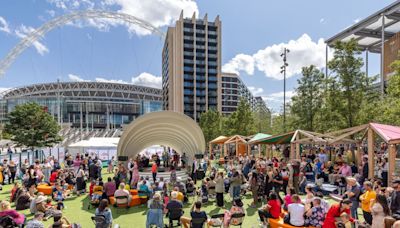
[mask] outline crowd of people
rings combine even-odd
[[[136,189],[140,198],[146,198],[148,209],[146,226],[155,225],[163,228],[165,215],[171,225],[174,221],[186,227],[198,227],[220,225],[224,227],[241,224],[246,217],[246,209],[242,199],[247,195],[251,195],[252,201],[249,207],[258,212],[260,225],[267,226],[274,219],[281,219],[292,226],[335,227],[351,227],[351,225],[378,227],[384,226],[387,221],[400,225],[396,220],[400,220],[400,180],[396,179],[391,183],[387,183],[387,158],[379,159],[375,174],[376,178],[369,179],[368,157],[364,157],[358,166],[344,151],[338,151],[333,159],[323,150],[307,152],[300,160],[291,160],[274,157],[270,159],[252,156],[224,157],[222,165],[214,154],[202,159],[195,159],[191,165],[184,153],[181,157],[176,153],[165,153],[161,156],[145,157],[140,155],[125,162],[119,162],[113,157],[108,163],[107,171],[110,175],[103,182],[102,161],[94,154],[67,155],[63,164],[50,157],[41,162],[37,160],[31,165],[27,159],[19,166],[12,161],[4,160],[0,166],[0,183],[13,185],[9,201],[4,200],[0,202],[0,224],[12,223],[18,226],[24,224],[28,227],[44,227],[42,221],[53,219],[52,227],[79,227],[79,224],[71,223],[62,213],[66,208],[63,202],[74,194],[89,194],[90,204],[95,207],[95,217],[106,227],[112,227],[113,217],[110,206],[128,205],[132,196],[130,190]],[[227,208],[221,214],[208,214],[201,208],[215,204],[217,208]],[[48,196],[36,190],[41,183],[52,187],[52,194]],[[190,177],[186,181],[177,176],[177,169],[187,168]],[[183,212],[184,204],[188,203],[191,195],[194,202],[188,215]],[[18,211],[28,209],[35,216],[29,221]],[[339,199],[338,203],[330,204],[325,197],[331,193]],[[171,173],[167,181],[157,175],[162,169]],[[139,176],[139,170],[147,169],[151,171],[152,176]],[[332,193],[323,186],[328,184],[335,189]],[[15,203],[15,209],[11,209],[11,203]],[[21,183],[15,179],[20,177]],[[359,219],[359,211],[363,213]]]

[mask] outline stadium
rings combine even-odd
[[[101,82],[56,82],[54,83],[36,84],[8,90],[0,94],[0,123],[4,123],[7,117],[7,113],[11,112],[17,105],[29,102],[35,102],[39,104],[59,122],[62,126],[67,127],[91,130],[114,129],[120,128],[129,123],[140,115],[151,112],[162,110],[162,94],[161,89],[128,84]]]

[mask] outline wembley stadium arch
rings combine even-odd
[[[131,15],[119,12],[104,11],[96,10],[90,10],[86,11],[78,11],[68,14],[57,17],[47,22],[28,35],[19,42],[6,56],[0,63],[0,78],[4,75],[7,69],[11,66],[14,61],[23,51],[29,47],[36,41],[42,37],[48,32],[56,28],[64,25],[75,20],[82,19],[109,19],[120,20],[124,21],[128,23],[137,25],[161,37],[165,36],[164,32],[159,29],[151,24],[141,19]]]

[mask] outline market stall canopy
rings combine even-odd
[[[216,138],[209,142],[211,144],[224,144],[229,138],[225,136],[220,136]]]
[[[253,141],[252,144],[286,144],[290,143],[296,131],[291,131],[293,132],[283,133],[285,134],[274,135],[256,140]]]
[[[391,144],[395,144],[400,143],[400,127],[396,126],[382,124],[374,123],[369,123],[370,126],[374,131],[376,133],[387,143]]]
[[[246,144],[247,144],[247,143],[249,139],[249,137],[239,135],[235,135],[231,137],[226,141],[225,142],[224,144],[227,144],[240,142]]]
[[[252,137],[248,142],[248,143],[253,144],[255,143],[253,142],[256,142],[261,139],[271,137],[269,136],[273,136],[271,135],[262,133],[258,133]]]

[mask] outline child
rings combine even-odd
[[[206,184],[206,180],[205,182],[204,180],[201,186],[200,192],[201,196],[201,202],[203,203],[207,203],[208,201],[208,192]]]
[[[46,205],[45,206],[48,210],[48,208],[52,208],[53,207],[52,202],[52,201],[49,197],[46,201]]]
[[[340,215],[341,221],[340,220],[337,224],[337,227],[342,228],[350,228],[352,227],[351,223],[349,219],[350,219],[349,214],[348,214],[344,212]]]
[[[96,181],[93,179],[92,178],[89,188],[89,196],[91,197],[93,193],[93,189],[96,184]]]
[[[343,195],[346,191],[347,182],[346,181],[345,177],[341,177],[338,182],[338,193],[339,195]]]
[[[57,208],[56,206],[57,210],[63,210],[65,207],[63,203],[63,201],[59,200],[57,203]]]

